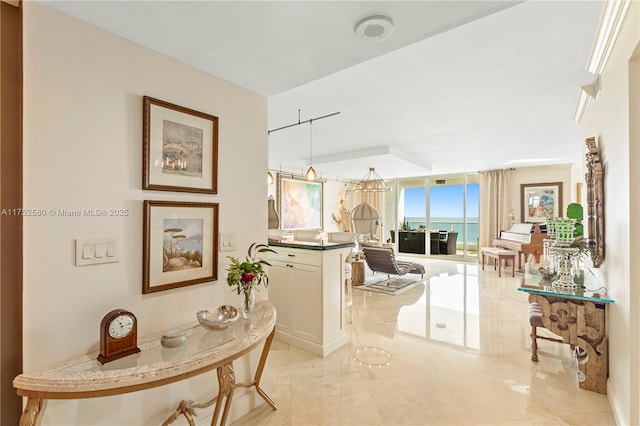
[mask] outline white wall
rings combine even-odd
[[[139,337],[194,321],[198,309],[212,309],[224,303],[239,304],[239,296],[232,294],[225,281],[226,254],[241,256],[252,241],[266,242],[267,99],[54,11],[36,2],[24,2],[24,208],[58,209],[125,208],[131,213],[126,217],[27,217],[24,221],[24,367],[26,371],[97,350],[101,317],[117,306],[133,311],[139,320]],[[220,206],[219,231],[236,231],[238,251],[220,253],[217,281],[142,296],[142,203],[144,199],[218,202]],[[219,117],[219,149],[218,196],[141,190],[142,142],[142,98],[145,94]],[[215,373],[156,389],[119,396],[75,401],[50,401],[46,407],[42,424],[160,424],[183,398],[206,400],[217,392]],[[74,267],[74,238],[120,237],[120,263],[81,267]],[[236,362],[238,380],[248,379],[247,360]],[[264,289],[257,299],[267,298]],[[253,369],[257,357],[252,353]]]
[[[549,183],[562,182],[563,190],[562,205],[559,216],[563,217],[566,216],[566,208],[568,204],[575,201],[575,195],[572,196],[572,187],[576,186],[572,182],[572,165],[550,165],[546,166],[519,168],[514,170],[512,177],[511,196],[514,212],[516,222],[520,222],[522,209],[521,192],[521,185],[526,184]],[[576,159],[580,158],[580,153],[576,152]],[[574,189],[573,194],[576,194]]]
[[[616,303],[610,306],[608,320],[609,350],[609,370],[608,395],[618,424],[640,424],[640,355],[638,347],[640,295],[638,269],[638,251],[640,247],[640,231],[638,227],[638,188],[640,184],[638,134],[638,99],[640,92],[638,85],[637,64],[634,73],[630,73],[630,61],[635,50],[637,60],[640,37],[640,3],[632,2],[622,29],[606,68],[601,76],[601,92],[591,107],[582,124],[582,134],[584,138],[595,136],[599,145],[605,171],[605,259],[598,273]],[[634,137],[629,133],[632,128]]]
[[[324,185],[323,210],[323,220],[324,230],[327,232],[342,232],[342,227],[333,220],[332,215],[333,214],[338,218],[340,218],[340,209],[339,211],[340,203],[339,205],[340,199],[346,199],[347,195],[346,193],[347,187],[345,187],[344,182],[340,182],[335,180],[328,180]],[[356,206],[348,206],[349,210]],[[349,228],[352,232],[351,225],[348,225],[348,230]]]

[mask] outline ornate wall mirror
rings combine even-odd
[[[595,138],[592,137],[585,140],[587,148],[586,161],[587,171],[585,175],[585,179],[587,187],[587,210],[588,232],[589,235],[588,242],[593,265],[596,269],[600,266],[604,259],[605,252],[604,237],[605,233],[604,220],[604,171],[599,152]]]

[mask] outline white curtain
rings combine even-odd
[[[511,184],[511,179],[513,170],[494,170],[479,173],[480,218],[479,231],[479,248],[491,246],[491,240],[499,236],[500,230],[504,230],[509,228],[511,224],[510,214],[512,209]],[[479,259],[481,262],[481,255]]]

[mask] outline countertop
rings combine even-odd
[[[188,341],[178,348],[162,348],[159,336],[139,340],[138,344],[141,352],[102,365],[96,360],[97,352],[82,356],[28,373],[21,374],[14,379],[13,384],[19,395],[47,399],[67,399],[114,395],[150,388],[188,378],[216,368],[259,345],[275,327],[276,313],[272,304],[266,300],[257,303],[248,320],[238,320],[227,329],[211,331],[206,330],[195,323],[182,327],[186,332]]]
[[[306,241],[284,240],[275,240],[269,239],[268,242],[269,246],[274,247],[282,247],[303,249],[312,250],[329,250],[353,247],[355,246],[355,243],[347,242],[328,242],[323,240],[313,241],[314,242]]]

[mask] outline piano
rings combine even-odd
[[[543,253],[543,240],[547,238],[547,234],[540,231],[540,227],[536,224],[524,223],[517,223],[512,225],[510,229],[506,231],[502,230],[498,238],[492,239],[491,243],[493,246],[514,251],[518,253],[518,268],[521,269],[522,265],[521,259],[523,254],[527,254],[535,256],[536,263],[539,263],[540,257]]]

